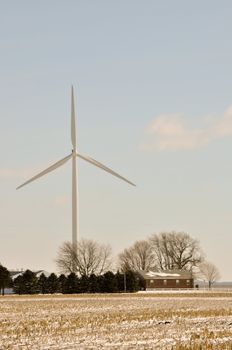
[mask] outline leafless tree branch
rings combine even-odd
[[[66,242],[60,247],[56,261],[59,271],[66,274],[73,272],[78,274],[82,276],[83,275],[89,276],[93,274],[99,275],[109,270],[111,266],[111,247],[108,245],[102,245],[96,242],[97,241],[82,239],[75,248],[70,242]]]

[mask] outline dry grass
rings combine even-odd
[[[44,296],[16,296],[0,298],[0,349],[94,349],[104,348],[111,349],[143,349],[210,350],[232,349],[232,293],[213,293],[171,293],[94,295]]]

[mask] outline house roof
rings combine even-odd
[[[23,273],[27,270],[15,270],[13,271],[9,271],[10,273],[10,277],[11,275],[12,280],[16,279],[17,277],[23,275]],[[50,273],[44,270],[38,270],[34,271],[31,271],[35,273],[36,277],[38,277],[39,278],[42,273],[47,277],[51,274]]]
[[[145,279],[190,279],[194,277],[190,271],[180,270],[164,270],[162,271],[146,271],[148,272],[143,271],[139,271],[139,274]]]

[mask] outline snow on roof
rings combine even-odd
[[[150,277],[177,277],[181,276],[180,274],[176,273],[171,273],[159,272],[155,272],[149,271],[146,275]]]
[[[45,277],[49,277],[51,273],[48,272],[44,270],[42,270],[34,272],[36,273],[36,277],[38,277],[38,279],[41,275],[42,274],[46,275],[45,276]]]
[[[18,272],[11,274],[12,281],[13,280],[17,278],[17,277],[23,274],[23,272],[21,271],[19,272]]]
[[[147,271],[149,272],[142,271],[138,271],[140,275],[141,275],[146,279],[153,279],[151,278],[158,279],[166,278],[169,279],[173,278],[182,279],[188,279],[192,278],[192,275],[190,271],[180,270],[166,270],[162,271]]]
[[[12,280],[14,280],[18,277],[23,275],[25,271],[26,270],[21,270],[19,271],[10,271],[10,273]],[[40,274],[43,274],[47,277],[51,276],[50,275],[50,273],[44,270],[38,270],[34,271],[31,272],[34,272],[37,278],[38,278],[42,275]]]

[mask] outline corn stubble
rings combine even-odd
[[[101,348],[118,349],[133,349],[210,350],[232,349],[232,294],[228,293],[192,294],[170,293],[158,294],[113,294],[109,295],[33,296],[16,296],[0,298],[0,349],[97,349]]]

